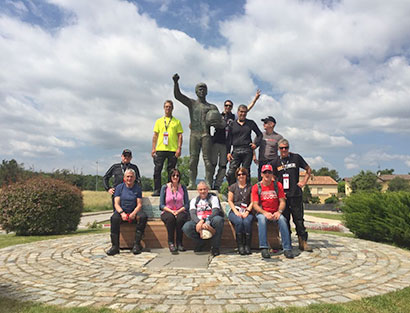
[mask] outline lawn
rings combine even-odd
[[[108,192],[104,191],[92,191],[84,190],[86,191],[82,191],[83,196],[84,212],[91,212],[106,211],[112,210],[112,200],[111,196]],[[149,192],[145,191],[147,192],[143,192],[143,197],[149,197],[152,192],[153,191]]]
[[[265,313],[406,313],[410,312],[410,286],[401,290],[380,296],[376,296],[341,304],[316,304],[305,307],[289,307],[263,311],[258,312]],[[117,313],[121,311],[104,308],[96,308],[92,307],[80,308],[64,308],[29,302],[18,301],[0,297],[0,313]],[[141,312],[140,310],[133,310],[132,313]]]
[[[95,212],[108,210],[112,210],[112,203],[111,196],[108,192],[104,191],[89,191],[87,190],[82,192],[83,196],[84,210],[84,212]]]
[[[304,212],[306,216],[313,216],[315,217],[329,219],[333,220],[337,220],[342,221],[343,219],[343,214],[339,213],[331,214],[333,213],[322,213],[306,211]]]

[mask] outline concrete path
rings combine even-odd
[[[108,234],[77,236],[39,242],[0,249],[0,292],[2,296],[70,307],[79,306],[102,306],[125,310],[149,308],[158,312],[218,312],[244,310],[254,311],[281,306],[297,305],[304,306],[313,303],[328,303],[345,302],[364,297],[380,294],[410,286],[410,252],[378,243],[311,232],[309,242],[314,249],[313,253],[294,251],[298,256],[294,259],[286,259],[281,253],[266,261],[256,252],[249,256],[243,256],[227,251],[214,259],[207,255],[197,256],[191,251],[185,252],[180,260],[155,264],[155,259],[170,253],[165,250],[146,252],[136,256],[127,251],[113,257],[107,257],[104,251],[110,246]],[[206,264],[194,268],[186,266],[198,257]]]

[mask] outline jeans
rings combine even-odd
[[[175,152],[169,151],[157,151],[155,156],[153,160],[154,162],[154,191],[158,191],[159,193],[161,186],[161,174],[165,160],[166,158],[168,161],[167,169],[168,173],[168,177],[169,175],[171,170],[175,168],[177,163],[177,159],[175,155]]]
[[[275,221],[267,220],[264,214],[258,213],[256,217],[258,221],[259,248],[269,248],[267,237],[267,223],[269,222],[278,223],[281,236],[282,245],[284,250],[290,250],[292,249],[291,245],[290,236],[286,218],[282,214],[279,219],[280,220]]]
[[[301,195],[300,197],[291,197],[287,198],[286,203],[286,207],[283,213],[283,214],[287,220],[287,222],[289,230],[290,230],[290,215],[292,215],[292,219],[294,224],[295,224],[296,230],[297,235],[301,237],[303,240],[307,241],[308,237],[308,234],[304,225],[304,212],[302,200],[302,199]]]
[[[236,233],[244,233],[251,234],[252,230],[252,224],[254,217],[251,213],[244,219],[235,215],[235,214],[231,209],[228,216],[229,221],[234,225]]]
[[[215,248],[219,248],[220,246],[221,238],[224,225],[224,218],[220,216],[216,216],[211,219],[211,223],[210,224],[216,231],[215,235],[211,238],[212,242],[212,247]],[[182,229],[186,236],[196,241],[197,244],[203,241],[200,237],[200,235],[196,230],[196,225],[197,223],[193,221],[187,221],[182,228]]]

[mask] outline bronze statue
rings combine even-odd
[[[197,168],[201,149],[205,166],[205,179],[210,186],[212,186],[213,174],[213,166],[211,162],[211,158],[212,142],[210,132],[210,127],[213,126],[216,128],[224,128],[226,124],[218,110],[217,106],[206,101],[207,87],[205,83],[198,83],[195,88],[195,91],[198,98],[195,100],[189,98],[181,93],[178,82],[180,78],[178,74],[173,75],[174,87],[174,95],[176,99],[188,107],[190,118],[190,141],[189,145],[190,161],[190,183],[188,187],[190,189],[196,189]]]

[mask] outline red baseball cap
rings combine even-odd
[[[266,171],[270,171],[274,172],[273,171],[272,165],[268,164],[264,164],[266,165],[263,165],[261,171],[262,173]]]

